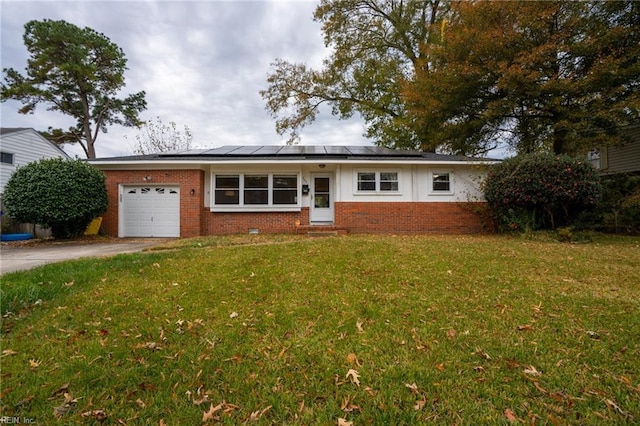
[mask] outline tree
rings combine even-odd
[[[624,138],[617,128],[640,120],[640,3],[633,1],[575,2],[497,2],[456,2],[443,32],[442,43],[425,44],[415,78],[405,86],[404,93],[412,120],[409,124],[421,139],[443,144],[452,152],[472,154],[487,151],[506,139],[516,151],[522,153],[544,150],[556,153],[580,154],[599,146],[620,143]]]
[[[595,208],[602,197],[602,187],[599,176],[593,167],[584,161],[564,155],[556,156],[546,153],[537,153],[510,158],[497,165],[492,166],[484,183],[485,197],[490,208],[500,222],[510,227],[522,227],[530,229],[550,228],[555,230],[558,226],[571,224],[581,212]]]
[[[31,163],[17,169],[8,181],[3,195],[7,213],[11,218],[20,222],[37,224],[51,228],[53,237],[65,239],[80,236],[95,217],[106,211],[108,201],[104,174],[83,161],[54,158]]]
[[[125,86],[124,77],[127,62],[123,50],[104,35],[86,27],[82,29],[65,21],[55,21],[46,19],[42,21],[30,21],[25,26],[24,42],[30,54],[25,76],[11,68],[2,70],[5,74],[0,90],[0,101],[19,100],[24,106],[18,111],[24,114],[33,113],[39,103],[48,104],[48,109],[60,112],[77,120],[77,124],[66,131],[50,128],[44,135],[51,137],[54,143],[80,143],[88,159],[95,158],[95,145],[99,132],[107,132],[107,126],[117,124],[129,127],[142,124],[137,115],[146,108],[145,91],[139,92],[120,99],[115,96]]]
[[[266,102],[266,108],[276,120],[276,129],[279,134],[290,133],[289,143],[298,140],[300,129],[314,121],[322,104],[330,105],[332,113],[343,120],[359,113],[365,122],[365,135],[384,146],[416,148],[421,146],[422,142],[406,124],[406,109],[401,93],[401,82],[412,77],[422,55],[420,46],[440,36],[438,22],[448,11],[448,2],[436,0],[429,1],[323,0],[315,11],[314,20],[321,22],[326,46],[332,48],[332,56],[324,61],[323,70],[314,70],[301,63],[292,63],[278,58],[272,65],[273,70],[267,79],[269,87],[260,93]]]
[[[142,155],[154,153],[182,150],[187,150],[191,148],[193,136],[190,129],[186,124],[184,127],[184,133],[178,130],[175,122],[170,122],[167,126],[161,121],[160,117],[156,117],[156,122],[146,122],[141,133],[135,136],[137,142],[134,148],[134,153]]]

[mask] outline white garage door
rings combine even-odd
[[[180,237],[180,195],[178,186],[125,186],[123,190],[122,205],[121,237]]]

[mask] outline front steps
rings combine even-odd
[[[326,237],[331,236],[346,235],[348,231],[346,228],[334,226],[335,225],[300,225],[296,227],[296,234],[305,234],[312,237]]]

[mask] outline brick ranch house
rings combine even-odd
[[[483,233],[483,225],[475,207],[484,200],[479,186],[489,165],[499,160],[495,160],[390,149],[370,146],[224,146],[213,149],[96,159],[89,162],[105,173],[109,200],[108,210],[103,217],[103,230],[109,235],[121,237],[187,237],[239,233],[284,233],[330,231],[357,233]]]

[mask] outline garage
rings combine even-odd
[[[166,186],[124,186],[122,191],[121,206],[120,237],[180,237],[180,186]]]

